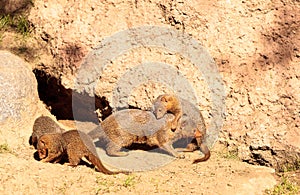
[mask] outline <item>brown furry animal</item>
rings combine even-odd
[[[67,158],[70,166],[77,166],[80,162],[83,157],[84,157],[94,165],[98,171],[107,174],[112,174],[123,173],[127,174],[127,172],[113,172],[104,167],[97,154],[95,146],[90,137],[84,133],[80,131],[75,130],[71,130],[64,133],[60,133],[44,134],[38,141],[38,146],[37,144],[38,152],[39,156],[42,162],[60,162],[62,158]]]
[[[129,154],[126,152],[121,152],[122,147],[128,147],[134,144],[143,144],[152,147],[159,147],[167,152],[173,156],[179,158],[184,158],[184,155],[177,153],[174,149],[172,145],[176,138],[176,134],[171,129],[172,122],[174,117],[172,114],[168,114],[161,118],[162,119],[157,120],[153,113],[149,111],[145,111],[137,109],[125,109],[114,113],[101,122],[100,126],[87,134],[93,139],[105,140],[105,145],[106,153],[111,156],[126,156]]]
[[[158,119],[162,118],[166,112],[169,112],[175,115],[175,117],[173,121],[172,122],[172,130],[175,130],[180,127],[179,122],[179,121],[182,116],[182,110],[180,100],[174,96],[168,96],[164,95],[166,96],[161,96],[156,99],[158,100],[159,98],[159,103],[162,105],[157,107],[154,112]]]
[[[65,131],[65,130],[58,125],[53,119],[47,116],[39,116],[35,121],[33,126],[33,130],[32,134],[29,139],[29,144],[34,146],[36,150],[38,140],[43,134],[50,133],[61,133]]]
[[[153,112],[158,119],[162,118],[168,111],[176,116],[174,117],[178,119],[174,125],[175,126],[179,127],[183,137],[185,136],[189,136],[189,132],[194,132],[194,138],[190,144],[186,147],[185,152],[191,152],[199,148],[204,155],[204,157],[196,160],[195,159],[194,163],[205,161],[209,159],[211,154],[206,144],[204,143],[206,134],[206,128],[204,120],[202,115],[200,111],[191,103],[186,100],[178,98],[174,95],[169,94],[165,94],[159,96],[154,102],[153,106],[154,108]]]

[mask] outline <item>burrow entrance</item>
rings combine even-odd
[[[40,100],[44,102],[53,115],[55,115],[58,120],[74,120],[74,114],[76,116],[75,120],[84,121],[88,121],[98,123],[98,117],[95,111],[98,110],[102,113],[102,120],[103,120],[112,113],[112,109],[109,104],[105,97],[98,97],[100,96],[91,97],[87,94],[81,94],[76,92],[71,89],[67,89],[62,85],[60,80],[48,74],[42,70],[34,69],[33,71],[36,77],[38,84],[38,91]]]

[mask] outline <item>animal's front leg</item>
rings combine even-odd
[[[52,162],[56,160],[56,159],[60,159],[60,154],[54,153],[48,153],[47,157],[41,160],[41,162]]]
[[[173,119],[171,127],[172,131],[175,131],[176,129],[179,130],[181,126],[181,124],[180,120],[182,115],[182,111],[180,111],[180,112],[176,114],[174,120]]]
[[[165,150],[167,152],[173,156],[177,158],[183,159],[185,158],[184,154],[179,154],[181,153],[176,152],[172,145],[170,143],[166,143],[162,145],[161,148]]]
[[[124,152],[120,151],[122,147],[112,141],[107,144],[106,153],[110,156],[117,157],[121,157],[128,156],[128,152]]]

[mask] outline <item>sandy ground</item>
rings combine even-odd
[[[165,165],[152,170],[135,172],[128,175],[121,174],[110,176],[96,171],[92,168],[85,165],[80,165],[74,168],[66,165],[46,163],[40,162],[34,159],[35,149],[29,146],[20,151],[10,151],[9,149],[0,154],[0,171],[1,175],[0,180],[1,184],[0,189],[0,194],[106,194],[165,194],[263,194],[266,188],[272,188],[276,183],[275,171],[270,168],[255,166],[240,162],[232,155],[225,156],[224,150],[220,144],[216,145],[209,161],[193,165],[192,160],[199,157],[199,152],[186,153],[186,159],[175,159]],[[133,151],[129,156],[133,153],[148,153],[145,151]],[[105,161],[103,161],[106,166],[111,169]]]

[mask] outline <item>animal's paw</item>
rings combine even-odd
[[[74,167],[78,166],[76,165],[78,164],[71,163],[64,163],[64,165]]]
[[[42,159],[39,161],[45,163],[47,162],[46,158]]]
[[[197,146],[195,144],[191,143],[189,143],[185,149],[184,148],[183,152],[192,152],[196,150],[197,150]]]
[[[185,155],[183,154],[178,154],[176,158],[181,159],[185,159]]]
[[[184,152],[185,150],[185,148],[175,148],[175,151],[178,152]]]
[[[109,156],[118,157],[124,157],[129,155],[128,152],[115,152],[113,153],[108,153]]]

